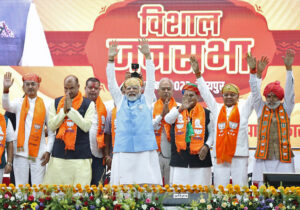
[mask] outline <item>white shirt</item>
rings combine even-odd
[[[95,113],[92,125],[89,133],[90,145],[92,155],[98,158],[102,158],[103,156],[102,149],[98,149],[97,138],[96,139],[98,128],[98,115],[99,114]],[[105,128],[104,129],[104,134],[111,134],[110,127],[110,122],[109,113],[111,113],[110,107],[105,103],[104,103],[107,113],[104,124]],[[95,108],[96,110],[96,107]]]
[[[50,52],[44,32],[44,30],[38,15],[35,5],[31,3],[28,14],[27,19],[26,31],[25,36],[24,47],[22,57],[20,62],[19,65],[24,66],[53,66],[53,64]]]
[[[210,114],[210,121],[208,125],[207,124],[208,134],[209,134],[208,137],[207,141],[204,143],[206,144],[210,147],[212,146],[214,141],[213,142],[214,136],[214,125],[213,121],[212,112]],[[173,107],[170,111],[165,117],[165,121],[169,124],[174,124],[176,120],[180,113],[179,112],[177,107]]]
[[[114,102],[117,108],[117,112],[120,109],[122,102],[125,96],[122,93],[117,83],[115,75],[115,64],[113,63],[108,63],[107,66],[106,72],[107,74],[108,88],[114,100]],[[155,88],[155,67],[152,60],[150,60],[146,59],[146,85],[144,93],[145,98],[147,106],[151,111],[151,108],[153,100],[153,96]]]
[[[286,77],[286,81],[284,97],[283,107],[287,113],[290,118],[290,116],[293,110],[295,103],[294,83],[293,72],[291,71],[287,71]],[[254,79],[257,77],[255,75],[251,74],[250,79],[250,85],[253,96],[254,104],[254,108],[256,112],[258,118],[261,116],[263,108],[265,104],[265,103],[262,99],[262,98],[259,87],[255,83],[259,80]]]
[[[253,110],[252,100],[252,96],[251,95],[244,101],[240,101],[238,102],[238,106],[240,117],[240,121],[238,133],[237,140],[236,148],[234,156],[249,156],[248,133],[248,120]],[[215,99],[207,86],[205,81],[204,81],[203,77],[201,77],[197,79],[198,88],[200,92],[202,97],[210,110],[213,117],[214,127],[216,132],[217,126],[217,122],[220,111],[224,104],[222,103],[217,103]],[[227,118],[227,120],[233,108],[234,107],[226,107]],[[214,158],[216,155],[216,141],[214,141],[214,154]],[[214,140],[216,140],[216,133],[215,131]]]
[[[14,154],[19,156],[28,157],[28,142],[31,130],[31,127],[33,118],[36,99],[37,98],[31,99],[28,96],[29,104],[30,102],[30,107],[27,114],[25,122],[25,134],[24,147],[24,151],[17,151],[17,144],[14,144]],[[2,105],[5,110],[16,114],[16,129],[15,133],[16,137],[17,138],[19,126],[20,116],[22,105],[24,98],[18,98],[11,102],[9,99],[9,94],[3,94],[2,97]],[[51,153],[55,137],[54,133],[49,129],[48,130],[48,145],[46,142],[44,128],[45,124],[46,124],[48,128],[48,117],[49,105],[44,101],[46,112],[45,122],[43,127],[38,156],[40,158],[43,154],[43,153],[47,151],[47,152]]]

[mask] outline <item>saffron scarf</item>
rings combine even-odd
[[[115,106],[112,111],[111,124],[112,141],[112,145],[114,148],[115,138],[116,123],[115,121],[116,119],[117,109]]]
[[[259,124],[259,130],[257,147],[255,155],[256,159],[266,159],[268,151],[269,141],[270,127],[273,115],[275,115],[277,120],[277,130],[279,139],[280,153],[280,161],[286,163],[291,163],[291,148],[289,131],[290,127],[290,121],[288,116],[284,109],[282,103],[279,107],[274,110],[269,108],[265,105],[262,112],[261,118]]]
[[[0,115],[0,164],[3,162],[1,161],[3,153],[5,149],[6,139],[6,121],[5,117],[1,114]]]
[[[162,128],[164,127],[166,132],[167,138],[167,139],[170,143],[171,138],[170,137],[170,133],[171,125],[167,124],[164,120],[163,118],[161,121],[161,125],[159,129],[158,130],[154,130],[158,147],[158,151],[161,151],[161,138]],[[164,103],[160,98],[154,105],[153,114],[153,118],[154,118],[158,115],[160,115],[163,109]],[[170,111],[173,107],[175,107],[178,105],[173,97],[170,100],[168,106]]]
[[[237,141],[238,131],[239,130],[240,116],[238,107],[237,103],[233,108],[227,121],[227,117],[226,109],[225,105],[223,105],[220,111],[218,118],[217,125],[216,146],[216,151],[217,163],[220,164],[226,162],[231,163],[233,157],[235,153]]]
[[[99,95],[96,100],[96,108],[98,119],[98,124],[97,137],[97,142],[98,148],[103,148],[105,146],[104,135],[105,120],[107,116],[107,113],[106,108]]]
[[[45,121],[46,113],[46,109],[42,98],[38,97],[37,96],[35,103],[33,118],[31,126],[31,129],[28,142],[28,147],[29,151],[28,155],[30,159],[35,159],[38,155],[41,138],[43,132],[43,128]],[[30,105],[29,100],[27,95],[26,95],[23,100],[22,106],[21,108],[19,126],[18,130],[17,143],[17,150],[20,151],[24,151],[25,131],[25,123],[28,112],[30,108]]]
[[[66,116],[63,123],[62,123],[56,136],[56,138],[63,140],[65,144],[65,150],[75,150],[76,137],[77,133],[77,125],[67,117]],[[73,109],[78,110],[80,107],[83,101],[83,97],[80,91],[79,91],[77,95],[72,101],[72,108],[75,108]],[[57,109],[57,113],[59,113],[60,109],[63,109],[64,107],[65,97],[66,96],[62,97],[58,105]]]
[[[190,124],[190,119],[192,119],[192,125],[193,133],[190,137],[190,154],[194,155],[198,154],[201,148],[204,144],[205,130],[205,113],[204,109],[201,105],[200,103],[197,103],[195,107],[189,112],[185,110],[178,115],[175,125],[175,142],[177,150],[178,153],[182,150],[186,150],[186,135],[188,127],[189,122]]]

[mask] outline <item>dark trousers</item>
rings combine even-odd
[[[103,166],[103,158],[98,158],[92,155],[92,176],[91,185],[99,185],[99,181],[101,181],[101,183],[103,183],[105,179],[105,166]]]

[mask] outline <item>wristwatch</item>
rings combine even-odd
[[[13,166],[11,162],[7,162],[7,166],[8,165],[12,167]]]

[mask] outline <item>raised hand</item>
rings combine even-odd
[[[4,93],[8,93],[9,92],[9,88],[13,85],[14,79],[12,79],[12,75],[11,72],[6,72],[4,76],[3,85],[3,91]]]
[[[140,41],[140,38],[139,41],[140,47],[138,47],[139,51],[144,55],[145,55],[146,59],[151,59],[150,49],[149,47],[148,40],[144,38],[143,37]]]
[[[111,40],[108,51],[108,55],[109,61],[113,61],[116,55],[118,54],[119,50],[117,47],[118,47],[117,41],[115,40],[113,40],[112,42]]]
[[[250,69],[252,70],[256,69],[256,64],[257,64],[255,56],[254,58],[251,53],[247,53],[246,55],[246,59]]]
[[[291,71],[292,69],[292,65],[294,61],[295,52],[291,49],[288,49],[286,53],[286,56],[282,56],[282,57],[284,61],[285,67],[286,65],[286,70],[287,70]]]
[[[269,60],[266,56],[262,56],[262,58],[258,61],[257,68],[257,77],[260,78],[261,78],[262,74],[266,67],[269,62]]]
[[[190,63],[193,70],[197,78],[201,77],[201,73],[199,69],[199,65],[197,60],[195,56],[191,56],[190,59]]]

